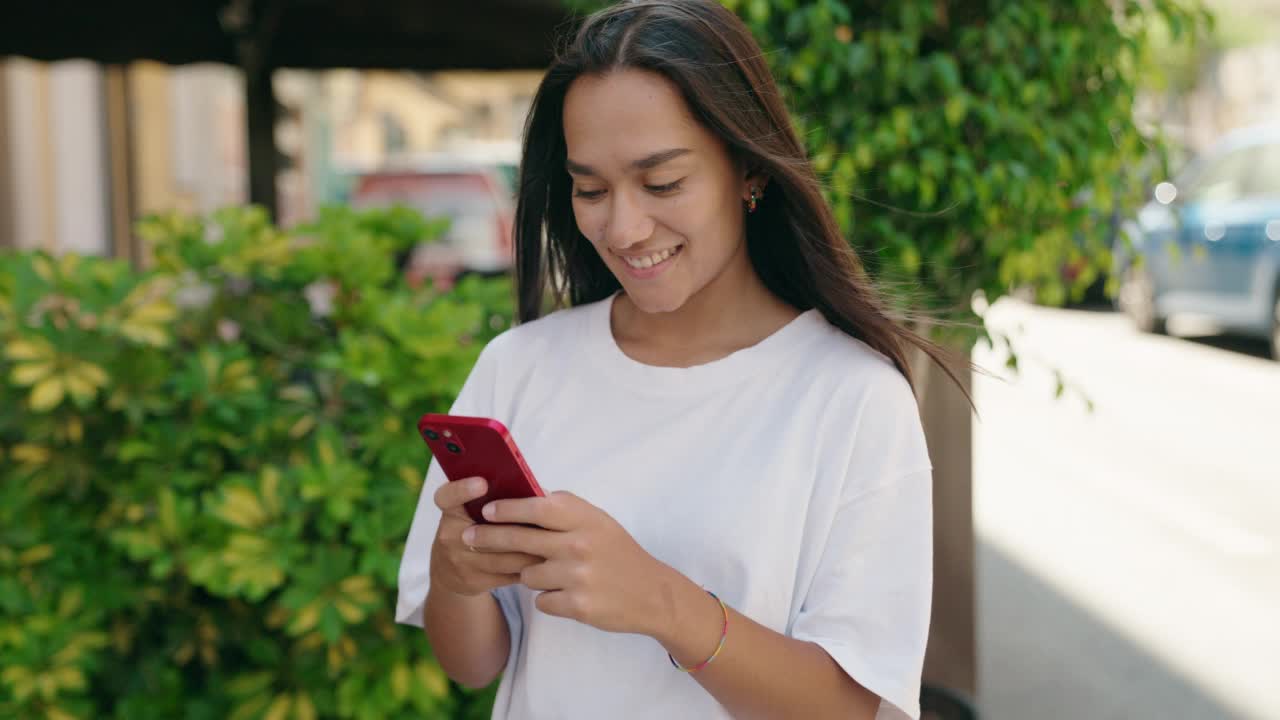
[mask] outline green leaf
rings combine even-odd
[[[321,610],[318,628],[321,634],[328,643],[336,643],[344,631],[344,624],[338,611],[332,604],[328,604]]]
[[[66,391],[66,386],[61,376],[56,376],[44,379],[35,385],[31,392],[29,401],[31,408],[34,412],[47,412],[62,402]]]

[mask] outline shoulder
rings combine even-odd
[[[812,379],[823,402],[822,424],[838,436],[832,447],[841,449],[838,455],[851,466],[859,468],[858,481],[844,490],[851,493],[912,471],[931,468],[918,402],[910,383],[888,357],[823,320],[819,338],[813,343],[814,357],[808,358],[803,371],[812,373]]]
[[[864,409],[889,410],[914,414],[918,412],[916,399],[910,383],[889,357],[862,341],[847,334],[818,315],[813,335],[812,352],[805,357],[806,370],[812,373],[814,381],[819,384],[834,397]]]
[[[554,360],[557,353],[569,351],[578,346],[589,331],[589,323],[595,303],[558,310],[536,319],[513,326],[492,339],[482,351],[478,364],[485,364],[497,370],[519,374],[520,369],[531,365]]]

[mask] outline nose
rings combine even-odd
[[[630,193],[615,192],[612,196],[606,227],[603,234],[609,247],[617,249],[624,249],[646,240],[652,236],[655,223],[646,211],[643,202]]]

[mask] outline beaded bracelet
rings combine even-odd
[[[708,590],[708,594],[714,598],[719,602],[724,614],[724,621],[721,638],[718,646],[713,654],[707,659],[701,663],[695,666],[687,668],[682,666],[668,653],[668,657],[675,668],[683,672],[692,673],[702,669],[708,665],[719,655],[725,644],[729,620],[728,610],[726,604],[714,593]]]

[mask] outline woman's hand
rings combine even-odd
[[[497,525],[473,525],[463,533],[463,542],[489,553],[509,553],[546,558],[545,562],[527,566],[520,571],[519,580],[531,589],[544,591],[535,598],[536,607],[547,614],[573,619],[606,631],[657,636],[673,612],[668,588],[678,572],[649,555],[609,514],[569,492],[557,492],[545,497],[493,501],[484,507],[485,518]]]
[[[499,587],[520,582],[520,572],[529,566],[541,563],[544,559],[517,552],[482,552],[479,547],[472,549],[462,539],[463,531],[475,524],[464,508],[465,503],[483,496],[488,491],[485,479],[474,477],[445,483],[434,495],[434,501],[443,513],[431,551],[430,576],[432,585],[462,596],[478,596]]]

